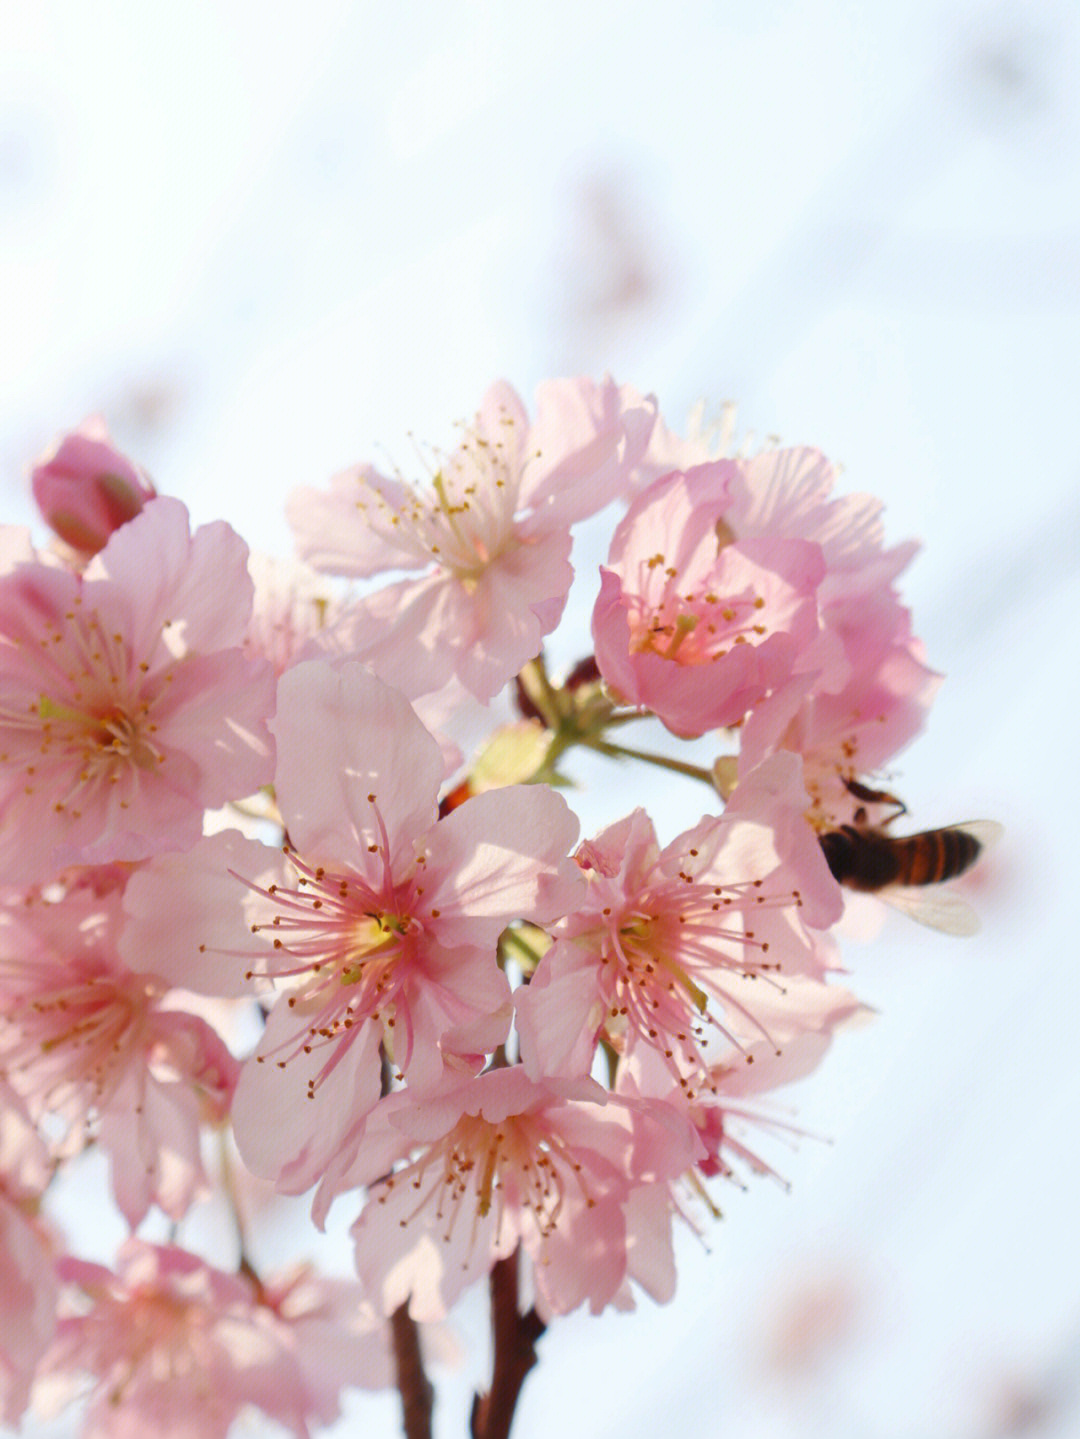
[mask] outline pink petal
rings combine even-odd
[[[439,910],[438,931],[441,942],[450,946],[493,942],[503,926],[515,917],[540,922],[561,913],[578,892],[579,882],[566,856],[578,835],[579,823],[562,798],[545,786],[509,786],[475,796],[438,823],[429,840],[428,884],[423,897],[423,913]],[[549,877],[551,870],[558,870],[558,880]]]
[[[441,752],[404,697],[355,661],[334,667],[324,661],[310,661],[293,666],[279,681],[277,716],[273,726],[278,743],[277,797],[292,844],[307,861],[347,862],[363,873],[375,871],[382,877],[384,862],[393,867],[411,860],[414,842],[436,819],[436,795],[444,773]],[[377,858],[388,843],[390,854]]]

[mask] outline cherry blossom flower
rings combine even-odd
[[[227,1274],[177,1246],[156,1246],[132,1239],[120,1250],[115,1274],[102,1266],[68,1257],[59,1268],[68,1293],[56,1340],[44,1366],[53,1381],[88,1375],[95,1381],[81,1431],[84,1439],[138,1439],[149,1434],[169,1435],[171,1439],[225,1439],[234,1421],[252,1405],[303,1439],[309,1439],[308,1419],[336,1415],[336,1403],[327,1390],[337,1379],[336,1365],[325,1386],[300,1362],[276,1308],[262,1305],[257,1286],[245,1276]]]
[[[104,422],[94,417],[61,439],[32,469],[32,489],[37,506],[54,532],[84,561],[104,547],[113,532],[136,516],[157,491],[146,475],[111,444]]]
[[[693,1126],[665,1106],[624,1105],[612,1100],[591,1080],[533,1082],[519,1067],[491,1070],[439,1098],[417,1104],[408,1090],[384,1099],[368,1121],[366,1139],[350,1166],[326,1181],[335,1191],[363,1181],[370,1184],[368,1200],[353,1228],[358,1273],[379,1306],[388,1314],[407,1300],[413,1319],[442,1318],[463,1290],[521,1245],[532,1261],[537,1293],[545,1313],[566,1313],[587,1301],[595,1314],[612,1301],[627,1268],[622,1204],[636,1182],[659,1182],[685,1171],[699,1151]]]
[[[158,963],[177,985],[210,986],[216,960],[222,995],[262,972],[282,986],[254,1058],[244,1066],[232,1114],[241,1154],[254,1171],[297,1193],[317,1181],[354,1121],[373,1107],[381,1093],[383,1048],[411,1085],[429,1089],[479,1067],[506,1035],[512,1013],[509,983],[495,960],[498,936],[513,919],[549,919],[570,903],[580,882],[567,855],[578,825],[562,799],[543,786],[515,786],[480,795],[438,821],[437,800],[443,769],[438,748],[405,699],[359,664],[310,661],[290,668],[280,681],[275,731],[278,748],[276,793],[287,835],[287,874],[265,886],[256,876],[266,868],[264,847],[219,834],[183,857],[153,863],[132,883],[128,945],[153,947]],[[226,845],[235,846],[235,900],[227,904],[221,881],[206,880]]]
[[[60,568],[61,562],[58,557],[47,551],[39,556],[34,547],[29,529],[23,526],[0,525],[0,575],[5,575],[21,564],[34,563],[40,561]]]
[[[655,481],[675,471],[686,472],[692,468],[723,458],[741,457],[749,451],[753,437],[747,437],[737,446],[735,441],[737,408],[733,402],[724,402],[716,415],[707,414],[704,398],[691,406],[684,436],[670,429],[658,412],[644,455],[629,478],[629,493],[635,497]]]
[[[552,928],[557,940],[541,960],[529,984],[515,995],[523,1061],[530,1075],[588,1073],[598,1038],[627,1053],[642,1045],[658,1050],[689,1095],[695,1093],[709,1064],[706,1052],[714,1035],[731,1040],[745,1030],[778,1044],[780,1037],[768,1028],[759,1001],[794,975],[822,976],[831,957],[821,931],[840,917],[841,901],[812,831],[801,815],[806,802],[797,759],[779,754],[742,782],[722,816],[708,817],[661,850],[649,817],[639,809],[579,848],[576,859],[588,883],[585,901]]]
[[[302,1263],[260,1282],[258,1293],[261,1305],[276,1322],[274,1326],[296,1365],[305,1389],[304,1414],[321,1424],[330,1424],[339,1416],[341,1391],[349,1386],[373,1390],[392,1386],[396,1380],[387,1324],[356,1280],[320,1276],[310,1264]]]
[[[110,1156],[113,1187],[118,1207],[134,1228],[154,1201],[175,1219],[182,1217],[205,1178],[199,1150],[200,1120],[226,1117],[239,1067],[213,1029],[195,1015],[163,1008],[169,986],[152,973],[128,971],[117,955],[121,894],[117,888],[97,893],[89,882],[51,903],[39,898],[0,913],[0,1055],[6,1072],[35,1115],[55,1114],[68,1125],[65,1149],[75,1151],[92,1135]]]
[[[21,1098],[0,1079],[0,1424],[17,1425],[26,1407],[35,1371],[54,1334],[58,1289],[51,1239],[34,1211],[52,1172],[44,1145],[35,1130]]]
[[[436,690],[453,674],[479,699],[488,701],[519,668],[538,653],[542,638],[558,624],[572,579],[570,526],[616,499],[647,441],[655,411],[651,401],[633,401],[611,381],[549,380],[537,390],[535,422],[530,423],[521,399],[505,381],[492,386],[457,450],[443,457],[429,487],[414,487],[364,465],[335,477],[329,495],[305,488],[294,494],[287,509],[302,555],[318,569],[357,578],[392,570],[421,570],[421,577],[392,584],[365,599],[356,611],[366,622],[368,641],[359,656],[388,678],[398,669],[422,669],[425,690]]]
[[[54,1391],[85,1391],[80,1375],[96,1380],[81,1431],[84,1439],[139,1439],[151,1433],[178,1439],[225,1439],[235,1421],[256,1408],[301,1439],[310,1439],[310,1425],[331,1425],[339,1416],[343,1389],[377,1390],[394,1385],[395,1375],[387,1325],[355,1280],[325,1277],[304,1263],[261,1279],[249,1271],[229,1275],[177,1246],[155,1246],[133,1238],[121,1248],[115,1271],[68,1257],[59,1266],[67,1290],[57,1340],[43,1365]],[[424,1334],[425,1348],[446,1360],[456,1353],[448,1335],[437,1326]]]
[[[821,605],[826,611],[835,604],[850,605],[889,586],[916,554],[919,545],[912,540],[886,550],[883,546],[882,502],[866,494],[831,495],[838,468],[814,447],[767,448],[754,455],[731,461],[723,519],[735,540],[776,536],[798,537],[820,545],[827,568],[822,584]]]
[[[779,1178],[772,1166],[751,1149],[745,1136],[749,1127],[782,1137],[800,1134],[786,1113],[762,1097],[806,1077],[819,1066],[839,1029],[862,1020],[869,1013],[850,991],[835,985],[804,981],[792,985],[776,1004],[787,1009],[785,1042],[779,1051],[770,1041],[759,1039],[740,1048],[730,1048],[724,1058],[710,1066],[706,1080],[693,1099],[686,1102],[706,1153],[695,1162],[695,1171],[704,1178],[736,1179],[739,1166],[752,1173]],[[676,1089],[652,1052],[641,1048],[621,1070],[618,1093],[642,1093],[676,1103]]]
[[[897,663],[902,663],[900,631],[910,624],[892,585],[917,549],[912,543],[884,549],[880,502],[864,495],[832,496],[835,468],[817,449],[776,449],[701,464],[655,479],[635,501],[615,536],[594,618],[597,659],[607,682],[626,701],[652,708],[676,734],[691,735],[749,717],[759,732],[747,762],[755,765],[800,707],[818,695],[839,696],[848,685],[865,686],[890,639]],[[678,442],[661,429],[660,455],[685,460],[708,448],[699,441]],[[898,731],[907,731],[926,701],[897,706]],[[776,583],[795,578],[788,564],[801,555],[800,581],[792,593]],[[777,574],[769,584],[745,566],[747,559]],[[910,667],[919,661],[910,645],[904,650]],[[930,674],[924,670],[919,688],[925,693]],[[850,696],[842,707],[852,715]]]
[[[735,462],[721,461],[657,480],[634,502],[616,530],[593,616],[596,661],[605,680],[622,701],[652,710],[676,735],[696,736],[711,728],[738,723],[752,708],[788,680],[795,668],[821,662],[816,592],[825,572],[820,547],[799,538],[753,538],[733,546],[716,529],[724,511]]]
[[[393,1384],[408,1322],[435,1323],[494,1266],[495,1374],[478,1425],[531,1361],[538,1318],[673,1297],[676,1220],[699,1232],[719,1211],[711,1186],[779,1173],[768,1144],[803,1134],[774,1092],[811,1072],[860,1004],[837,984],[838,846],[822,835],[895,807],[873,778],[921,726],[937,684],[896,587],[915,546],[887,546],[877,500],[833,493],[837,469],[811,446],[735,451],[730,409],[714,431],[669,432],[651,399],[606,380],[556,379],[539,387],[532,417],[508,383],[491,386],[454,449],[435,453],[419,486],[365,464],[293,496],[288,511],[305,564],[262,560],[223,522],[198,529],[89,423],[35,468],[34,495],[60,540],[38,553],[25,530],[0,526],[0,1423],[12,1425],[51,1388],[89,1395],[86,1439],[223,1439],[255,1409],[301,1438],[339,1417],[344,1387]],[[174,1244],[125,1243],[113,1270],[68,1256],[46,1223],[49,1181],[89,1143],[106,1155],[114,1201],[128,1226],[181,1220],[209,1185],[201,1150],[217,1127],[222,1190],[236,1220],[240,1267],[228,1273]],[[724,805],[664,844],[640,808],[578,845],[578,820],[554,789],[575,746],[662,763],[711,781]],[[356,1279],[329,1279],[307,1263],[264,1276],[254,1266],[261,1215],[252,1194],[313,1192],[314,1224],[351,1193]],[[554,682],[541,654],[568,601],[574,523],[623,501],[592,618],[594,651]],[[628,705],[686,739],[725,730],[702,767],[615,743]],[[491,704],[516,674],[519,725]],[[422,1397],[423,1374],[398,1380],[406,1406]],[[528,1313],[507,1341],[519,1281]]]
[[[7,883],[40,883],[68,864],[142,859],[159,849],[182,848],[199,838],[204,809],[250,793],[271,777],[272,756],[265,722],[273,706],[271,667],[247,660],[240,648],[252,600],[243,541],[223,522],[205,526],[189,537],[187,510],[176,500],[156,499],[114,535],[81,576],[41,563],[17,564],[0,577],[0,786],[0,862]]]
[[[439,744],[447,774],[459,768],[464,758],[458,739],[481,732],[491,719],[489,705],[480,701],[452,674],[432,688],[432,671],[423,663],[415,664],[412,657],[371,656],[372,635],[379,632],[382,623],[373,620],[363,600],[350,599],[341,603],[326,625],[308,640],[294,659],[323,659],[336,664],[357,659],[408,699],[421,722]]]

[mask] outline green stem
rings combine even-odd
[[[648,710],[625,710],[612,712],[604,721],[605,728],[619,726],[634,721],[649,719],[656,717]]]
[[[634,748],[611,743],[600,739],[582,739],[583,743],[599,752],[614,758],[636,759],[706,783],[711,789],[715,789],[712,771],[696,765],[667,756]]]
[[[553,686],[547,673],[543,652],[523,666],[519,679],[534,704],[542,713],[545,724],[549,729],[557,730],[565,717],[564,708],[561,702],[561,692]]]

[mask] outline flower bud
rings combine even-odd
[[[82,557],[88,558],[104,547],[113,531],[135,517],[156,493],[147,476],[110,444],[104,422],[93,418],[62,439],[52,453],[32,469],[32,487],[37,506],[53,531]]]

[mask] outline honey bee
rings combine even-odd
[[[853,890],[873,894],[922,923],[947,933],[962,935],[975,933],[979,927],[978,915],[952,891],[925,888],[942,884],[965,873],[1002,833],[1002,827],[994,821],[975,821],[903,836],[892,835],[885,827],[870,826],[866,821],[865,809],[856,811],[855,822],[818,836],[827,865],[837,882]],[[886,822],[886,826],[906,810],[902,803],[884,792],[870,790],[853,780],[847,786],[856,798],[874,802],[890,802],[899,808]]]

